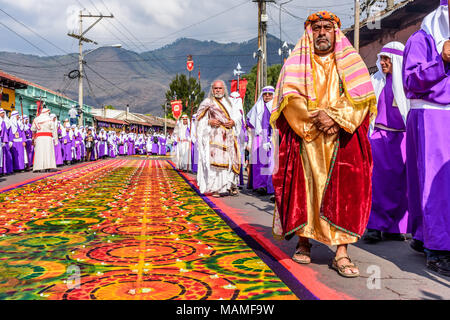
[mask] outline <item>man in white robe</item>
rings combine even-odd
[[[31,129],[34,134],[35,150],[33,168],[33,172],[46,170],[47,171],[51,169],[56,169],[55,153],[54,146],[54,139],[56,139],[55,133],[56,133],[53,120],[50,116],[50,111],[48,108],[44,108],[39,116],[34,119]]]
[[[229,194],[236,195],[239,193],[237,188],[241,163],[239,147],[237,139],[237,133],[242,120],[238,108],[234,108],[229,98],[226,86],[223,80],[217,80],[212,83],[209,95],[200,105],[196,117],[196,124],[199,158],[197,180],[201,193],[212,193],[213,197],[218,197]]]
[[[177,169],[185,171],[189,171],[190,155],[190,142],[191,144],[190,131],[189,120],[187,115],[183,115],[180,122],[179,120],[174,131],[174,136],[177,143],[175,156],[175,160]]]

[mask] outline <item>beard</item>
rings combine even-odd
[[[214,97],[218,99],[222,99],[224,96],[224,94],[213,94]]]
[[[322,52],[330,50],[332,45],[330,40],[329,40],[326,38],[319,38],[315,41],[314,46],[317,51],[322,51]],[[326,40],[326,43],[321,42],[320,44],[319,41]]]

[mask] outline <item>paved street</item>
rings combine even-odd
[[[130,157],[81,164],[63,168],[57,172],[41,173],[25,172],[1,178],[0,183],[2,210],[0,217],[0,265],[1,273],[0,299],[185,299],[189,300],[216,299],[450,299],[450,280],[426,269],[424,256],[411,250],[406,242],[384,242],[374,245],[359,243],[349,249],[350,255],[360,268],[362,276],[356,279],[344,279],[327,266],[333,255],[333,249],[318,243],[313,244],[311,265],[301,266],[290,260],[297,239],[281,242],[273,239],[271,232],[273,205],[268,199],[243,189],[239,196],[222,198],[201,197],[195,188],[195,175],[175,172],[168,159]]]

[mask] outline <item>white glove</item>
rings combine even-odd
[[[4,145],[5,147],[5,143],[2,142],[1,146],[3,147]]]
[[[271,143],[269,142],[265,143],[262,145],[262,146],[265,151],[269,151],[271,148]]]
[[[8,143],[10,148],[13,146],[13,142],[9,141],[11,142]]]

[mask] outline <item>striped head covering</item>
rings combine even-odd
[[[311,23],[306,25],[304,34],[297,44],[281,70],[275,93],[272,113],[270,123],[274,126],[282,111],[287,104],[289,96],[304,96],[307,100],[307,106],[308,110],[314,110],[317,106],[317,100],[314,79],[314,71],[312,62],[314,51],[313,33]],[[333,19],[335,34],[335,44],[334,51],[337,68],[343,87],[346,96],[352,103],[355,109],[368,107],[371,115],[371,119],[375,119],[377,111],[376,99],[368,70],[360,55],[359,55],[340,29],[337,22]],[[330,18],[333,15],[329,13]]]

